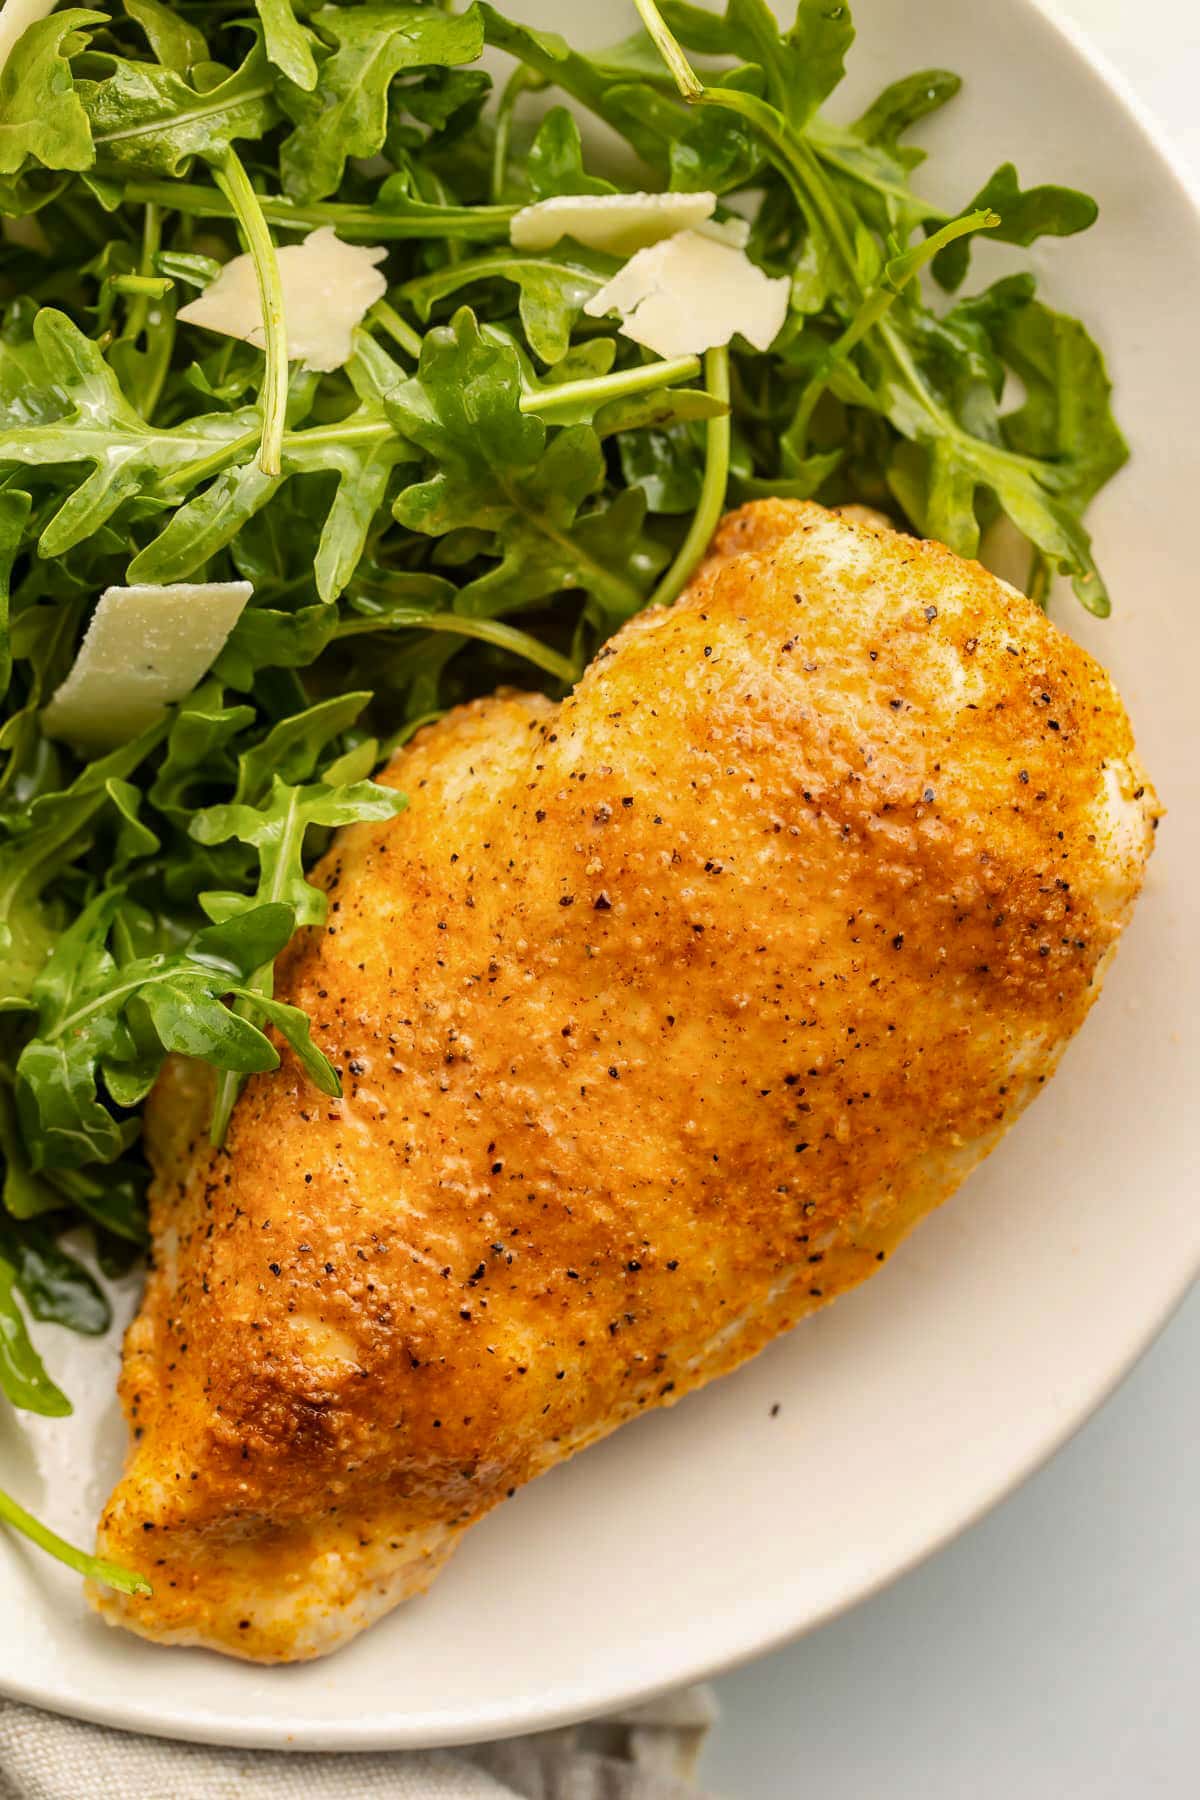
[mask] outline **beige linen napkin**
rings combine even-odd
[[[694,1687],[606,1721],[457,1751],[319,1755],[231,1750],[132,1735],[0,1701],[0,1800],[328,1800],[705,1800],[690,1779],[716,1708],[708,1689]]]

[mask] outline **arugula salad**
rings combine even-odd
[[[111,1276],[132,1266],[146,1239],[140,1108],[169,1051],[205,1060],[216,1070],[211,1135],[219,1143],[244,1077],[276,1066],[282,1037],[321,1091],[340,1090],[302,1012],[273,998],[272,964],[296,930],[321,922],[325,901],[304,874],[339,825],[391,817],[405,802],[371,775],[424,722],[505,682],[562,694],[623,620],[681,591],[725,507],[762,494],[868,504],[968,556],[1003,514],[1029,544],[1028,591],[1041,603],[1059,573],[1094,614],[1109,608],[1081,516],[1126,456],[1101,355],[1081,323],[1046,306],[1026,271],[965,292],[978,233],[1014,246],[1084,230],[1097,216],[1093,200],[1064,186],[1022,187],[1013,164],[973,173],[952,213],[921,197],[911,129],[957,96],[959,79],[935,68],[895,81],[856,119],[832,104],[855,31],[841,0],[802,0],[786,29],[762,0],[728,0],[721,14],[678,0],[638,0],[633,36],[587,53],[488,4],[390,4],[383,0],[128,0],[99,7],[7,0],[0,26],[0,1387],[11,1406],[54,1417],[71,1409],[34,1348],[29,1320],[101,1335],[110,1323],[105,1293],[63,1234]],[[1,1493],[0,1516],[84,1573],[132,1589],[137,1579],[69,1547]]]

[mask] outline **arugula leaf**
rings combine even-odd
[[[474,125],[492,88],[491,77],[484,70],[438,67],[421,70],[417,79],[393,86],[389,101],[393,114],[401,111],[430,129],[422,142],[422,148],[445,149],[452,140],[460,138]]]
[[[1092,197],[1071,188],[1046,184],[1022,191],[1014,164],[1002,163],[963,212],[987,209],[998,212],[1001,222],[996,231],[997,239],[1025,247],[1045,235],[1068,236],[1089,228],[1098,216],[1098,206]],[[944,247],[933,263],[934,274],[944,289],[957,290],[968,271],[970,254],[969,239],[960,238]]]
[[[84,8],[71,8],[28,26],[12,48],[0,72],[0,176],[16,177],[35,162],[51,170],[80,170],[89,168],[95,159],[88,117],[73,82],[69,59],[87,44],[87,26],[108,23],[105,14]]]
[[[198,28],[159,0],[124,0],[124,9],[141,27],[158,62],[166,67],[182,73],[195,65],[210,61],[208,45]]]
[[[849,323],[821,350],[790,432],[793,456],[806,461],[805,433],[826,391],[855,406],[880,413],[900,437],[922,448],[928,484],[922,494],[909,480],[892,485],[899,498],[912,497],[917,525],[932,515],[947,532],[953,548],[969,549],[978,537],[973,497],[977,488],[987,489],[1043,557],[1073,578],[1077,594],[1093,611],[1104,613],[1109,604],[1092,557],[1090,542],[1070,499],[1070,473],[1043,459],[1017,454],[990,438],[977,436],[926,368],[921,349],[932,337],[944,353],[952,333],[939,334],[914,285],[899,308],[893,301],[917,269],[978,225],[1001,226],[997,214],[978,212],[947,221],[920,246],[904,250],[893,238],[886,262],[863,219],[853,216],[800,126],[794,105],[783,98],[777,107],[748,90],[702,85],[652,0],[636,1],[680,87],[690,99],[728,111],[752,125],[769,159],[787,183],[826,271],[821,306],[833,301]],[[747,2],[761,56],[770,24],[765,8]],[[766,59],[778,72],[781,54],[771,50]],[[902,220],[906,231],[912,224],[911,210]],[[1023,231],[1034,224],[1031,218],[1017,224]]]
[[[74,89],[90,123],[99,168],[103,173],[174,176],[185,174],[195,156],[217,161],[238,139],[260,139],[280,117],[274,98],[270,67],[261,43],[256,43],[238,68],[202,90],[177,69],[105,54],[110,71],[102,80],[79,79]]]
[[[43,1363],[33,1346],[16,1300],[17,1270],[0,1254],[0,1390],[14,1406],[46,1417],[62,1417],[72,1413],[71,1403],[47,1374]]]
[[[108,1330],[113,1315],[106,1297],[86,1268],[59,1246],[54,1232],[42,1223],[29,1222],[19,1227],[0,1216],[0,1256],[15,1272],[15,1286],[36,1321],[56,1323],[86,1335],[101,1336]]]
[[[0,1011],[24,1008],[56,934],[50,917],[41,902],[42,893],[57,874],[91,844],[97,816],[111,801],[109,778],[123,779],[136,769],[163,730],[158,726],[88,766],[67,787],[41,794],[15,814],[0,815],[9,837],[0,849],[0,962],[3,972]]]
[[[854,134],[864,143],[883,146],[912,167],[924,159],[924,152],[913,148],[900,148],[899,139],[916,124],[944,106],[962,90],[962,78],[949,71],[934,68],[920,71],[889,84],[859,118],[853,128]],[[965,210],[977,210],[976,205]]]
[[[259,863],[260,911],[284,902],[294,925],[311,925],[323,922],[328,904],[327,894],[306,881],[303,864],[304,840],[310,827],[337,827],[360,822],[382,822],[399,815],[407,800],[395,791],[365,780],[335,786],[324,782],[291,786],[275,774],[266,797],[256,806],[239,802],[207,808],[193,818],[189,834],[200,844],[212,845],[235,839],[255,849]],[[341,1095],[336,1073],[309,1039],[307,1015],[273,999],[273,951],[262,958],[237,991],[241,1010],[257,1010],[283,1033],[312,1080],[327,1093]],[[225,1062],[215,1097],[211,1133],[213,1143],[222,1143],[239,1089],[237,1066]],[[210,916],[245,919],[241,895],[213,893],[203,897]]]
[[[577,122],[568,109],[562,106],[555,106],[546,113],[537,130],[526,159],[525,172],[535,200],[565,195],[604,194],[618,191],[611,182],[587,173],[583,165],[582,142]]]
[[[651,165],[665,166],[672,132],[664,123],[669,118],[677,128],[683,109],[659,96],[646,84],[630,83],[624,70],[606,70],[603,64],[574,50],[556,33],[537,30],[506,18],[486,0],[477,0],[487,45],[513,56],[545,82],[553,83],[626,137],[635,150]]]
[[[278,1054],[263,1033],[224,1003],[226,994],[245,995],[244,984],[262,962],[277,954],[290,937],[296,920],[288,905],[263,905],[195,933],[182,950],[119,961],[107,942],[124,895],[112,889],[100,893],[59,938],[32,985],[31,998],[37,1012],[36,1035],[24,1045],[16,1064],[16,1105],[34,1168],[78,1168],[92,1161],[112,1161],[130,1144],[137,1123],[117,1120],[99,1097],[98,1084],[136,1069],[135,1086],[142,1093],[152,1074],[146,1067],[145,1041],[135,1029],[143,1013],[158,1041],[153,1064],[169,1051],[204,1057],[217,1067],[242,1073],[268,1070],[278,1065]]]
[[[314,90],[286,82],[279,89],[281,105],[297,127],[281,147],[280,162],[285,192],[301,201],[321,200],[338,188],[348,156],[369,157],[381,151],[387,131],[387,104],[389,84],[400,71],[428,64],[451,65],[473,60],[482,51],[482,24],[477,7],[457,16],[427,7],[371,4],[353,7],[323,6],[312,15],[312,22],[333,51],[321,60]]]
[[[9,1088],[0,1082],[0,1153],[3,1163],[3,1180],[0,1198],[4,1213],[18,1222],[35,1220],[61,1209],[66,1203],[62,1195],[46,1181],[32,1172],[20,1134]]]
[[[316,86],[318,72],[313,50],[313,36],[296,18],[293,0],[253,0],[262,26],[264,46],[269,61],[298,88],[309,93]]]
[[[1001,317],[996,337],[998,351],[1025,386],[1024,405],[1003,418],[1004,436],[1011,447],[1054,464],[1057,474],[1056,491],[1080,510],[1128,459],[1129,449],[1111,413],[1111,385],[1101,351],[1078,320],[1053,311],[1039,301],[1031,300]]]
[[[425,321],[438,300],[472,283],[494,279],[514,284],[519,290],[519,317],[531,349],[548,366],[561,361],[570,346],[571,334],[588,300],[597,293],[618,265],[615,260],[575,246],[569,251],[558,250],[540,255],[514,250],[500,251],[459,261],[406,283],[401,293]]]
[[[320,598],[331,602],[344,590],[362,556],[373,521],[381,506],[392,469],[418,454],[394,429],[383,406],[384,393],[401,378],[398,368],[372,340],[361,334],[358,349],[346,371],[361,402],[353,412],[332,424],[284,434],[280,474],[267,476],[258,464],[242,461],[222,471],[203,491],[174,511],[160,533],[139,551],[128,568],[131,581],[172,582],[186,579],[232,542],[247,524],[275,498],[284,482],[294,475],[336,475],[336,484],[315,554],[314,573]],[[226,448],[252,450],[252,434],[229,428],[245,414],[225,414],[226,426],[208,429],[224,438]],[[190,479],[186,461],[173,480],[177,488]],[[190,428],[203,427],[203,418],[190,422]],[[159,459],[170,468],[171,455]],[[293,382],[294,398],[303,391]]]
[[[513,347],[483,338],[473,312],[462,307],[448,326],[435,328],[424,339],[418,373],[390,392],[385,405],[403,432],[433,460],[437,472],[400,492],[392,511],[408,529],[437,536],[468,525],[497,534],[501,565],[459,591],[459,609],[479,614],[508,609],[521,583],[527,602],[574,586],[587,590],[608,618],[627,617],[643,602],[642,584],[619,571],[641,529],[628,500],[619,515],[608,509],[580,522],[579,507],[603,484],[605,465],[594,427],[569,426],[551,437],[541,420],[521,411],[521,367]]]
[[[277,722],[265,736],[239,757],[235,804],[259,804],[277,781],[292,788],[310,779],[330,744],[357,721],[372,696],[365,691],[331,697]]]
[[[378,823],[397,816],[406,806],[405,796],[366,780],[332,788],[324,782],[290,785],[275,775],[261,804],[233,803],[204,808],[192,820],[189,833],[199,844],[214,845],[233,838],[257,851],[259,863],[259,909],[284,905],[298,925],[322,924],[328,904],[326,894],[306,880],[302,853],[306,834],[311,827],[333,828],[359,822]],[[269,956],[263,955],[241,973],[247,979]],[[226,897],[208,896],[207,905],[220,911]]]
[[[690,48],[714,54],[733,54],[763,69],[769,102],[794,126],[803,126],[843,77],[845,55],[855,37],[849,6],[827,0],[799,0],[792,26],[781,34],[775,14],[764,0],[728,0],[722,20],[694,5],[665,0],[659,9],[676,36]]]
[[[12,676],[12,656],[9,629],[9,608],[12,570],[21,545],[31,506],[31,496],[17,489],[0,491],[0,701],[7,692]]]
[[[241,445],[252,447],[257,438],[258,415],[250,409],[201,415],[169,430],[149,426],[126,397],[115,374],[98,349],[63,312],[42,307],[34,322],[34,340],[59,416],[48,422],[0,428],[0,463],[11,462],[31,468],[89,462],[93,471],[76,490],[66,495],[39,536],[38,551],[44,557],[58,556],[97,532],[130,498],[153,491],[163,477],[171,475],[184,485],[202,478],[211,457]]]
[[[106,1166],[100,1175],[78,1170],[55,1169],[46,1173],[58,1193],[96,1227],[98,1259],[102,1272],[114,1276],[125,1272],[147,1244],[149,1238],[144,1194],[149,1174],[144,1165],[119,1160]]]

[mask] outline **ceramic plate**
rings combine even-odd
[[[1195,590],[1195,444],[1200,398],[1194,315],[1200,291],[1200,214],[1127,96],[1085,49],[1028,0],[857,0],[859,38],[846,105],[923,63],[961,71],[967,91],[928,134],[949,202],[1015,152],[1025,181],[1058,178],[1098,194],[1102,221],[1088,237],[1035,252],[1047,296],[1086,316],[1108,351],[1135,457],[1093,515],[1116,616],[1098,625],[1067,600],[1058,614],[1114,670],[1169,813],[1140,910],[1098,1007],[1051,1088],[954,1200],[866,1287],[812,1320],[743,1371],[667,1414],[647,1418],[529,1488],[472,1532],[436,1587],[331,1660],[293,1669],[256,1670],[200,1652],[167,1651],[114,1632],[86,1612],[76,1582],[11,1540],[0,1542],[0,1690],[42,1705],[124,1727],[229,1743],[327,1750],[432,1745],[541,1728],[630,1701],[760,1652],[848,1607],[935,1549],[1009,1491],[1083,1422],[1159,1329],[1200,1263],[1194,1140],[1200,1024],[1200,965],[1193,939],[1200,871],[1200,797],[1195,746],[1200,617]],[[86,1539],[120,1456],[124,1436],[110,1392],[117,1361],[62,1332],[41,1333],[54,1371],[78,1397],[84,1366],[100,1378],[72,1421],[0,1422],[4,1484],[61,1528]],[[634,15],[622,0],[530,0],[514,9],[589,46],[624,35]]]

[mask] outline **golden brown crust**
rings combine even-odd
[[[271,1660],[322,1652],[425,1581],[465,1526],[523,1481],[647,1407],[676,1401],[874,1270],[912,1223],[949,1194],[1045,1078],[1087,1010],[1140,883],[1155,811],[1119,700],[1103,670],[1018,594],[944,549],[802,504],[769,501],[727,517],[700,576],[677,605],[626,626],[560,708],[513,694],[473,704],[423,732],[387,771],[411,802],[395,824],[345,831],[319,869],[331,912],[284,960],[278,991],[306,1009],[346,1085],[343,1103],[322,1100],[291,1063],[247,1086],[223,1153],[179,1149],[182,1072],[168,1073],[154,1098],[156,1272],[127,1350],[123,1400],[142,1437],[102,1524],[103,1548],[151,1574],[154,1601],[102,1603],[135,1630]]]

